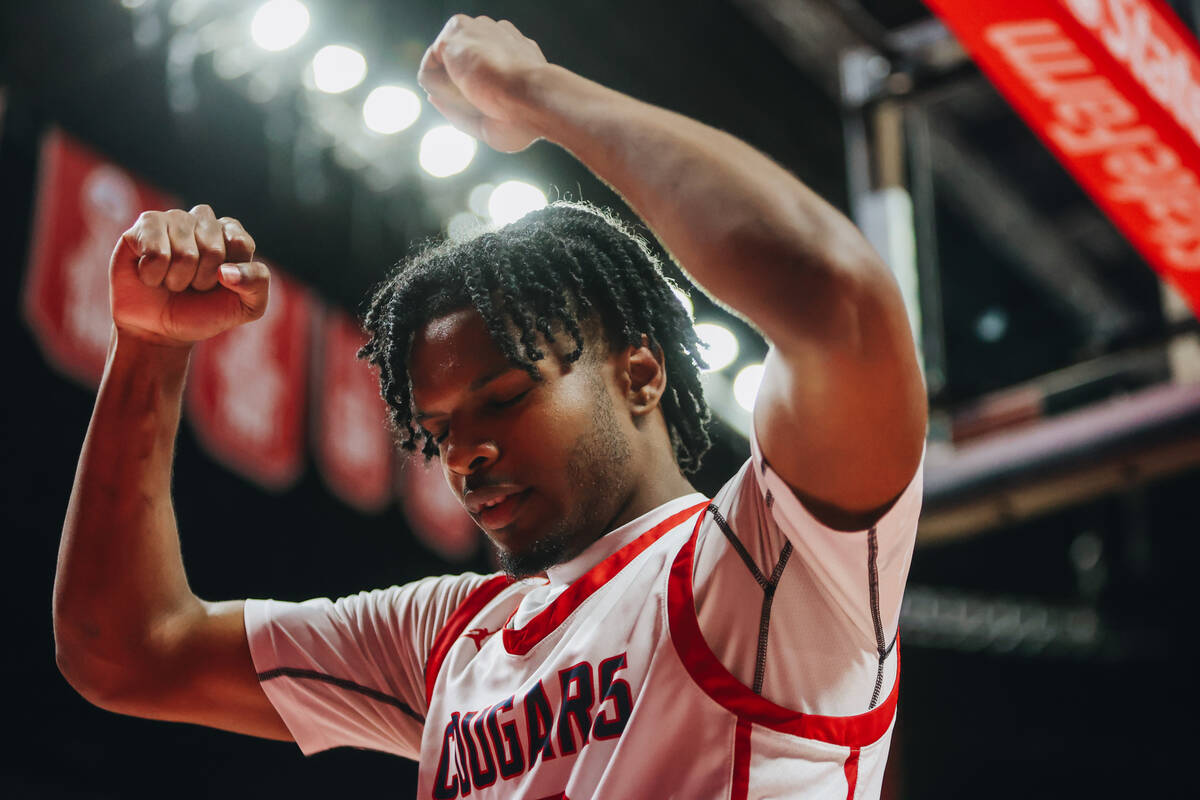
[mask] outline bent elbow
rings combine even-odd
[[[132,691],[139,683],[136,674],[127,667],[86,654],[78,649],[57,644],[55,654],[56,665],[64,680],[87,702],[105,710],[121,713],[130,706]]]

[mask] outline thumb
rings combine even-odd
[[[268,267],[260,262],[246,262],[233,264],[222,264],[218,272],[219,284],[238,295],[246,317],[251,320],[261,318],[267,309],[270,277]]]

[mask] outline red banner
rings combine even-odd
[[[293,484],[304,468],[309,388],[318,398],[312,423],[316,461],[329,488],[350,505],[370,513],[385,508],[395,491],[417,538],[451,561],[469,557],[478,549],[479,531],[446,485],[438,466],[415,463],[394,471],[394,453],[375,374],[354,356],[364,337],[355,320],[341,312],[330,312],[323,320],[316,373],[309,381],[310,331],[316,302],[279,270],[272,267],[271,299],[263,319],[231,330],[195,347],[186,390],[186,415],[200,442],[215,459],[268,489],[281,490]],[[71,377],[95,388],[102,373],[111,330],[108,296],[108,266],[113,246],[142,210],[180,207],[176,200],[137,179],[56,130],[44,139],[30,262],[23,298],[24,312],[48,361]]]
[[[284,490],[298,478],[304,465],[304,438],[311,317],[309,297],[302,289],[273,268],[267,313],[255,323],[238,326],[197,345],[193,353],[186,392],[187,415],[199,440],[214,457],[268,489]]]
[[[42,142],[30,261],[23,299],[24,313],[47,360],[70,377],[95,389],[103,371],[112,325],[108,296],[108,264],[115,244],[143,210],[164,210],[179,205],[174,199],[130,175],[56,129],[47,134]]]
[[[426,463],[422,455],[414,454],[403,459],[399,475],[399,492],[405,517],[414,533],[425,545],[449,561],[462,561],[472,556],[477,550],[482,534],[447,484],[440,465],[437,461]]]
[[[1188,300],[1194,312],[1200,315],[1200,113],[1200,58],[1196,41],[1169,8],[1156,0],[1009,0],[994,3],[975,0],[926,0],[1005,97],[1153,268]]]
[[[355,356],[367,339],[356,320],[343,312],[330,310],[321,324],[320,352],[314,384],[317,406],[314,421],[314,437],[316,462],[328,486],[348,503],[365,512],[378,512],[389,503],[393,484],[392,470],[394,447],[387,425],[387,406],[380,395],[377,372]]]

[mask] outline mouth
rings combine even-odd
[[[497,530],[510,525],[517,515],[532,489],[525,489],[484,503],[480,509],[475,515],[482,527],[491,530]]]

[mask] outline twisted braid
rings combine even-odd
[[[642,346],[643,336],[664,355],[668,386],[660,402],[677,461],[685,473],[695,472],[710,444],[707,428],[710,415],[699,380],[703,357],[689,316],[673,294],[673,287],[646,242],[606,211],[582,203],[556,202],[511,224],[461,243],[446,242],[428,247],[399,265],[372,297],[363,320],[369,339],[357,355],[378,368],[382,395],[388,405],[390,422],[402,447],[436,456],[437,443],[414,423],[408,360],[413,335],[429,320],[469,306],[480,314],[493,341],[510,362],[540,381],[535,362],[546,356],[538,344],[538,334],[553,342],[557,329],[574,341],[574,349],[563,358],[570,364],[583,355],[585,320],[597,316],[611,347]]]

